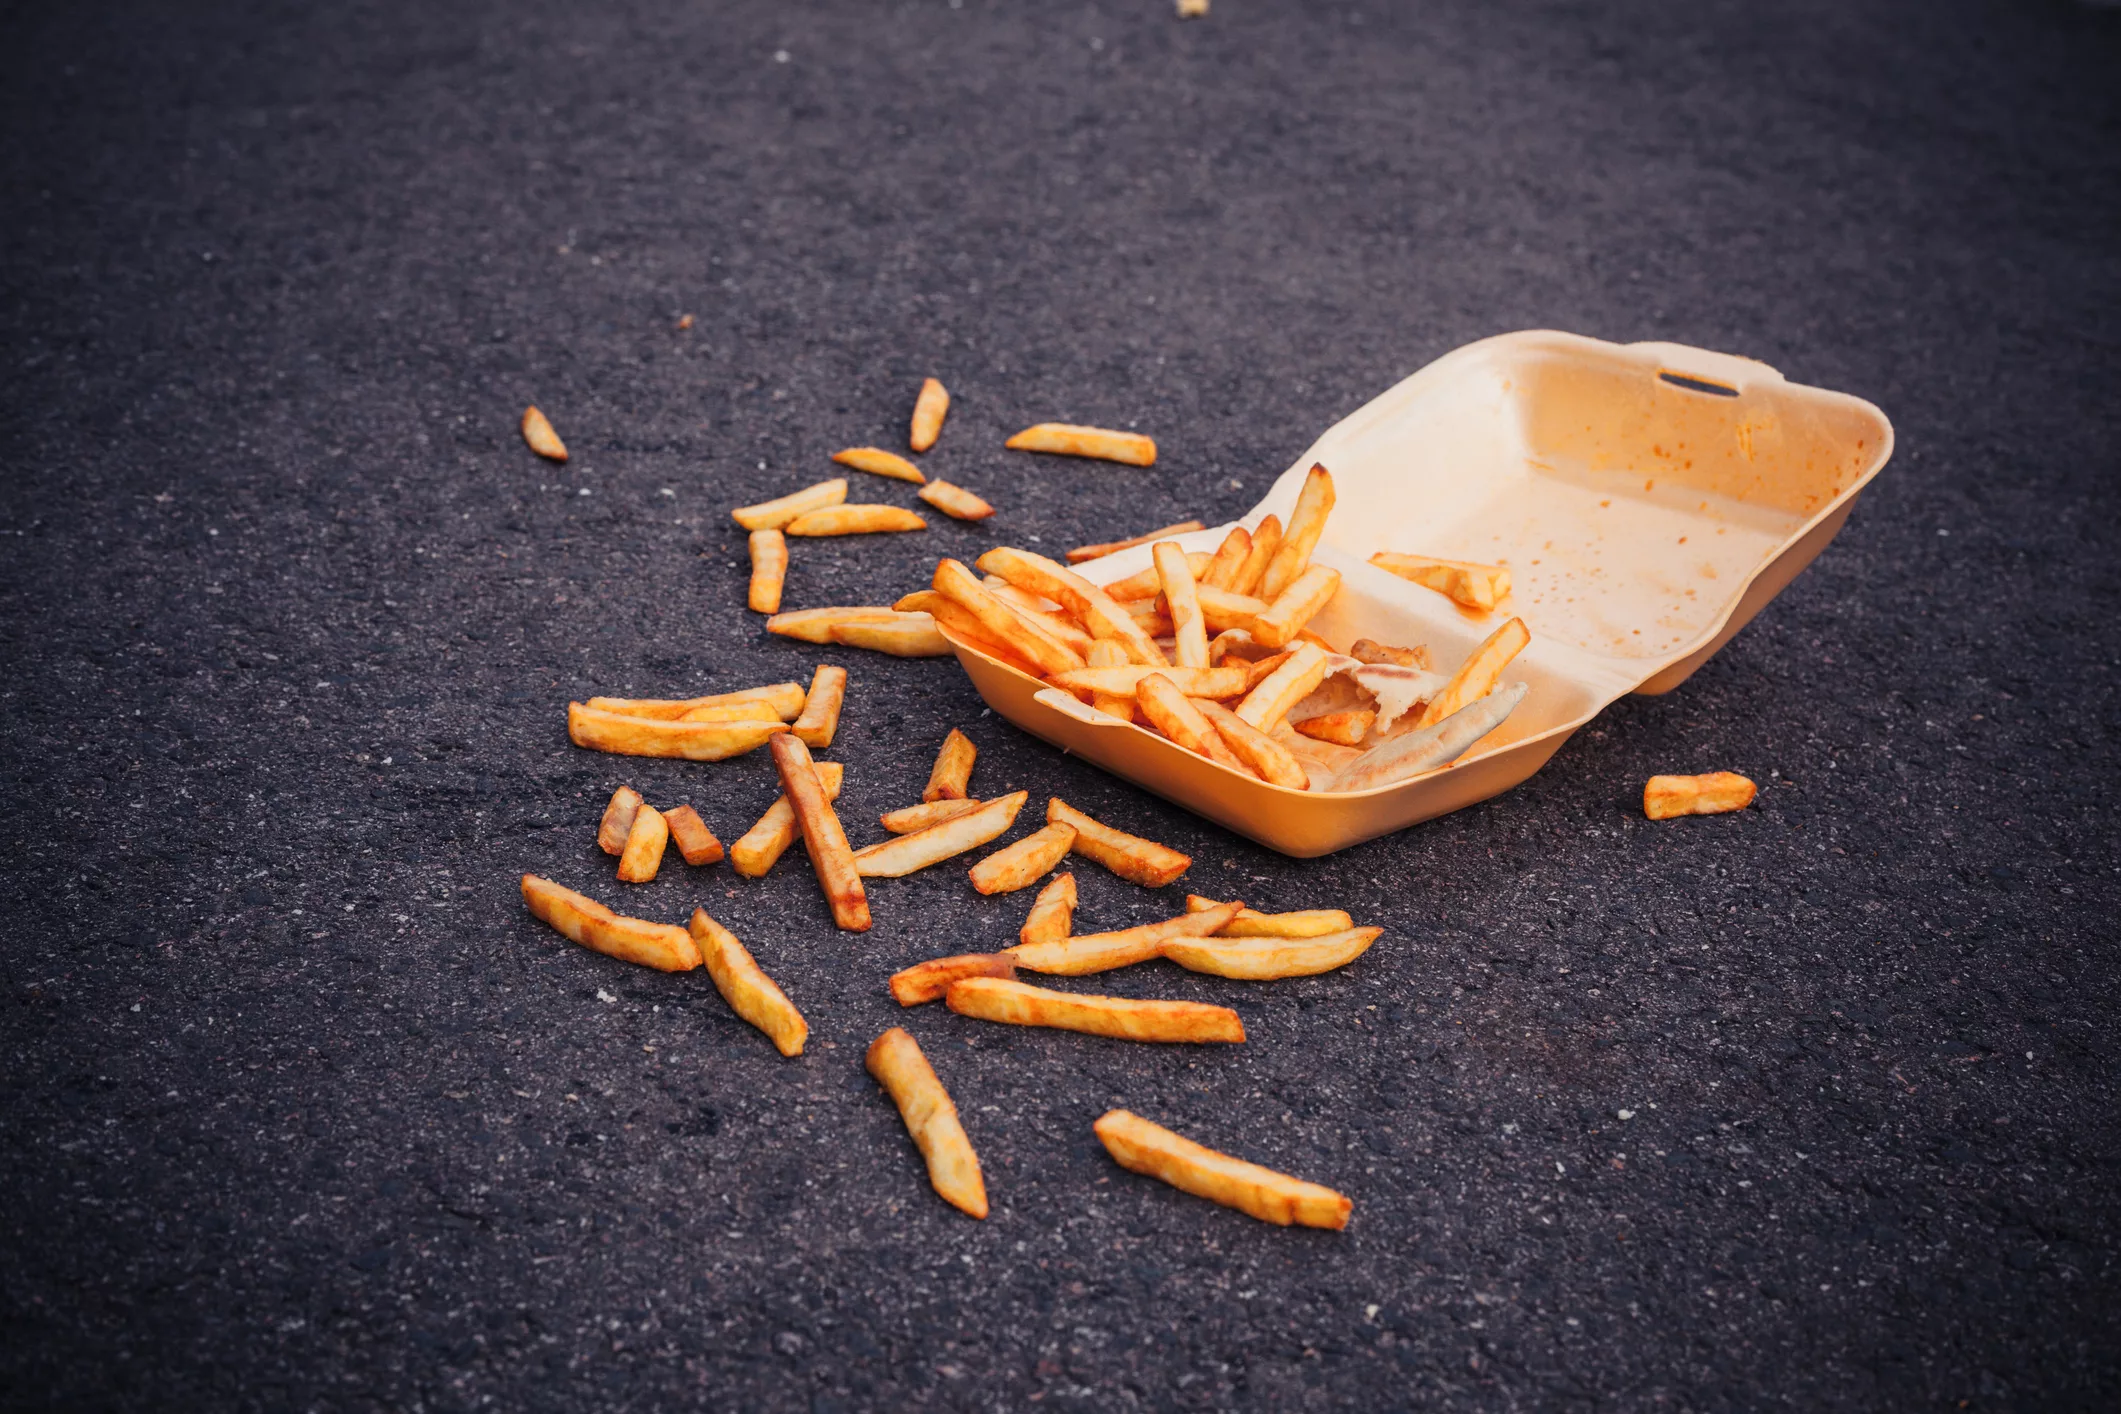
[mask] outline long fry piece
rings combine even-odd
[[[786,524],[783,530],[786,535],[797,537],[827,537],[859,534],[905,532],[927,529],[927,522],[912,511],[886,504],[840,504],[805,512]]]
[[[902,1006],[920,1005],[941,998],[953,982],[970,977],[993,977],[1009,979],[1015,976],[1015,961],[1005,954],[966,954],[927,961],[893,974],[888,982],[894,999]]]
[[[1198,519],[1189,519],[1130,539],[1080,546],[1066,551],[1066,559],[1071,564],[1082,563],[1143,544],[1147,544],[1175,535],[1198,531],[1205,528]]]
[[[1142,435],[1084,426],[1041,422],[1007,439],[1005,446],[1012,449],[1106,460],[1141,467],[1153,466],[1156,458],[1156,445],[1152,439]]]
[[[1446,595],[1463,607],[1482,612],[1490,611],[1510,592],[1511,576],[1506,567],[1381,551],[1371,555],[1369,562],[1399,577]]]
[[[1165,737],[1182,747],[1248,777],[1255,774],[1223,740],[1221,735],[1193,703],[1162,674],[1153,673],[1144,677],[1137,686],[1137,705],[1143,718]]]
[[[573,941],[608,956],[665,971],[683,971],[698,967],[702,961],[697,947],[685,929],[620,915],[593,900],[539,876],[524,874],[520,888],[531,913]]]
[[[921,831],[955,817],[981,808],[984,802],[974,798],[952,799],[948,798],[889,811],[880,816],[880,823],[887,832],[903,835]]]
[[[830,628],[831,642],[845,646],[865,649],[900,657],[948,657],[953,651],[929,614],[916,612],[900,613],[895,612],[891,621],[867,620],[834,622]]]
[[[782,529],[799,516],[824,507],[835,506],[845,502],[848,484],[844,478],[835,478],[767,502],[735,509],[731,515],[745,530]]]
[[[1287,748],[1220,703],[1207,700],[1195,700],[1191,704],[1217,732],[1226,746],[1254,773],[1271,784],[1299,790],[1308,789],[1308,773]]]
[[[1259,731],[1270,734],[1292,707],[1315,689],[1325,678],[1329,665],[1325,652],[1310,643],[1298,647],[1271,673],[1250,690],[1236,709],[1237,715]]]
[[[1268,980],[1315,975],[1342,967],[1363,954],[1383,931],[1381,927],[1355,928],[1304,939],[1264,937],[1188,939],[1172,941],[1164,950],[1165,958],[1188,970],[1239,980]]]
[[[1353,1207],[1350,1199],[1333,1190],[1207,1148],[1125,1110],[1115,1108],[1099,1118],[1092,1129],[1119,1165],[1270,1223],[1344,1230]]]
[[[733,934],[697,907],[686,928],[698,947],[716,989],[737,1015],[766,1035],[785,1058],[801,1055],[808,1033],[807,1022],[779,987],[760,969],[751,954]]]
[[[628,699],[598,696],[589,698],[585,706],[622,715],[677,721],[694,709],[763,702],[771,708],[771,715],[790,721],[800,713],[805,699],[804,687],[794,682],[782,682],[733,692],[686,699]]]
[[[1417,728],[1428,727],[1488,694],[1504,669],[1530,642],[1529,632],[1521,619],[1514,617],[1497,629],[1473,651],[1438,693],[1427,704],[1415,724]]]
[[[1124,645],[1132,662],[1155,668],[1169,663],[1163,652],[1114,599],[1084,577],[1043,556],[1011,547],[999,547],[979,557],[978,568],[1059,604],[1075,615],[1094,637],[1116,639]]]
[[[1246,1037],[1240,1016],[1230,1008],[1182,1001],[1140,1000],[1059,992],[999,978],[970,978],[952,983],[945,994],[946,1004],[952,1012],[1005,1024],[1046,1027],[1129,1040],[1178,1043],[1243,1042]]]
[[[1044,673],[1055,673],[1086,666],[1081,655],[1010,604],[998,598],[959,561],[946,557],[939,562],[932,578],[933,589],[974,616],[988,635],[1006,644],[1019,656],[1036,664]]]
[[[1114,602],[1124,603],[1154,598],[1162,592],[1161,579],[1153,562],[1148,568],[1105,585],[1105,591]],[[1210,552],[1196,552],[1186,553],[1187,566],[1197,579],[1206,570],[1212,559]]]
[[[893,1099],[911,1136],[926,1163],[932,1188],[947,1202],[974,1217],[984,1219],[989,1211],[980,1164],[960,1121],[955,1106],[915,1040],[903,1028],[893,1027],[878,1036],[868,1049],[865,1067]]]
[[[773,740],[772,755],[784,792],[808,849],[816,875],[838,926],[846,931],[867,931],[872,921],[862,881],[853,864],[852,852],[840,823],[824,793],[807,746],[794,734],[784,733]]]
[[[847,448],[833,455],[832,461],[869,473],[918,485],[924,485],[927,479],[917,466],[894,453],[873,447]]]
[[[569,737],[578,746],[615,754],[708,761],[722,760],[751,751],[775,735],[788,732],[787,724],[778,721],[688,722],[639,718],[601,711],[571,702],[568,709]]]
[[[1049,872],[1067,857],[1076,835],[1073,827],[1063,824],[1050,824],[982,859],[968,873],[975,890],[984,895],[1014,891],[1028,886]]]
[[[1093,691],[1088,694],[1090,702],[1095,709],[1128,722],[1133,722],[1137,716],[1134,696]],[[1101,638],[1094,641],[1086,657],[1090,668],[1118,667],[1128,665],[1126,648],[1116,640]]]
[[[1052,684],[1068,691],[1115,696],[1136,697],[1141,680],[1153,673],[1162,677],[1186,696],[1217,699],[1237,697],[1245,692],[1249,674],[1245,667],[1236,665],[1213,668],[1149,667],[1137,663],[1119,667],[1073,669],[1051,674]]]
[[[1230,590],[1248,555],[1251,545],[1251,534],[1240,526],[1234,526],[1227,534],[1205,570],[1199,577],[1199,583],[1206,587]]]
[[[1173,653],[1176,667],[1209,668],[1206,629],[1194,576],[1182,547],[1172,541],[1161,541],[1154,546],[1153,555],[1166,608],[1173,622],[1175,643]]]
[[[995,513],[994,507],[978,495],[947,481],[936,479],[930,481],[916,493],[920,499],[954,519],[965,521],[974,521],[986,519]]]
[[[1295,640],[1306,624],[1329,604],[1341,585],[1340,571],[1321,565],[1312,565],[1287,585],[1265,610],[1252,619],[1250,629],[1255,642],[1270,649],[1280,649]]]
[[[1283,537],[1259,584],[1257,596],[1272,601],[1305,571],[1336,500],[1332,477],[1323,464],[1314,464],[1307,474]]]
[[[932,377],[924,378],[912,413],[909,432],[909,448],[918,454],[928,451],[937,441],[950,404],[950,396],[944,384]]]
[[[1168,944],[1178,939],[1208,937],[1226,925],[1242,911],[1242,902],[1220,904],[1214,909],[1187,913],[1154,923],[1104,933],[1076,935],[1052,941],[1018,945],[1006,950],[1019,967],[1035,972],[1069,976],[1090,975],[1162,957]]]
[[[1192,857],[1149,840],[1109,828],[1056,797],[1049,799],[1047,818],[1049,824],[1067,824],[1078,832],[1071,851],[1089,858],[1124,878],[1147,887],[1161,887],[1175,881],[1190,865]]]
[[[801,833],[786,795],[778,797],[757,822],[729,848],[729,858],[737,873],[745,877],[762,877]],[[843,779],[843,763],[834,761],[812,763],[827,802],[837,799]]]
[[[1254,596],[1282,540],[1282,524],[1278,516],[1269,513],[1252,532],[1251,543],[1244,561],[1227,586],[1231,591]]]
[[[1345,910],[1327,909],[1294,911],[1269,914],[1247,908],[1241,910],[1232,921],[1217,930],[1215,936],[1228,938],[1247,937],[1266,937],[1290,939],[1312,938],[1354,928],[1352,917]],[[1186,902],[1188,910],[1199,912],[1219,907],[1219,901],[1189,893]]]
[[[834,634],[837,629],[847,624],[895,624],[904,617],[898,609],[878,606],[837,606],[775,613],[765,625],[767,631],[776,635],[821,645],[835,641]]]
[[[985,803],[977,809],[914,833],[900,835],[854,853],[853,866],[862,877],[901,877],[983,845],[1006,832],[1028,799],[1028,792],[1020,791]]]

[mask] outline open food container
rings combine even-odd
[[[1324,855],[1497,795],[1527,779],[1605,706],[1626,692],[1663,693],[1681,684],[1818,555],[1844,524],[1858,494],[1890,457],[1893,429],[1879,409],[1857,397],[1791,383],[1760,362],[1668,343],[1619,344],[1536,330],[1483,339],[1431,363],[1327,431],[1239,523],[1251,530],[1270,512],[1288,520],[1308,468],[1320,462],[1332,473],[1338,500],[1312,559],[1341,571],[1341,590],[1308,627],[1342,649],[1357,638],[1424,646],[1446,671],[1514,614],[1532,635],[1505,675],[1530,689],[1509,719],[1452,765],[1364,791],[1318,792],[1276,786],[1217,764],[1146,729],[1111,717],[952,636],[958,659],[989,706],[1026,731],[1268,847],[1297,858]],[[1512,592],[1481,614],[1367,563],[1381,549],[1507,566]],[[1074,567],[1093,583],[1111,583],[1152,563],[1146,544]],[[1228,526],[1174,537],[1187,551],[1215,549]]]

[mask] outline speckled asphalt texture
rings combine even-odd
[[[1182,25],[1167,3],[377,4],[20,7],[6,24],[0,251],[0,644],[7,866],[0,1084],[0,1402],[11,1408],[249,1409],[2098,1409],[2121,1400],[2121,1148],[2116,1121],[2117,429],[2121,372],[2121,29],[2114,14],[2048,4],[1283,3],[1231,0]],[[1526,786],[1481,807],[1312,864],[1271,856],[985,717],[956,666],[771,641],[743,604],[742,538],[726,510],[821,478],[841,445],[897,442],[919,377],[942,375],[957,401],[930,467],[1002,508],[989,525],[797,546],[788,605],[878,602],[918,586],[936,554],[1066,544],[1243,511],[1318,432],[1416,367],[1476,337],[1535,326],[1728,349],[1883,406],[1901,450],[1824,557],[1679,693],[1618,703]],[[599,757],[567,744],[562,704],[587,693],[692,694],[805,675],[821,660],[849,668],[843,815],[856,825],[915,797],[946,727],[973,735],[979,791],[1048,793],[1192,852],[1191,887],[1272,907],[1343,906],[1390,931],[1346,971],[1267,987],[1139,968],[1110,990],[1230,1002],[1251,1031],[1244,1047],[1160,1049],[898,1011],[882,979],[909,961],[1009,941],[1029,898],[979,899],[954,867],[874,888],[875,931],[837,934],[799,856],[761,882],[671,863],[652,886],[617,886],[592,830],[615,784],[694,804],[731,839],[775,793],[765,754],[717,766]],[[810,1017],[810,1050],[784,1061],[695,975],[664,976],[587,953],[527,918],[515,882],[529,869],[658,919],[704,904],[744,938]],[[1089,1128],[1114,1103],[1353,1195],[1346,1233],[1274,1229],[1116,1169]],[[982,1224],[937,1201],[861,1053],[889,1023],[911,1028],[962,1106],[994,1203]],[[1045,417],[1142,428],[1164,448],[1147,472],[1018,457],[1001,438]],[[1717,767],[1764,783],[1746,814],[1652,826],[1638,812],[1646,775]],[[1149,920],[1177,903],[1083,866],[1083,928]],[[526,402],[550,411],[576,459],[540,464],[514,434]]]

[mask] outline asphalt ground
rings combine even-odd
[[[1217,3],[1209,20],[1179,24],[1166,3],[19,6],[4,21],[0,625],[6,991],[0,1035],[0,1402],[19,1409],[905,1408],[2092,1409],[2121,1403],[2116,1130],[2117,378],[2121,378],[2121,34],[2114,15],[2050,4]],[[1619,702],[1520,790],[1323,861],[1286,861],[1086,767],[989,718],[955,666],[771,641],[747,612],[735,506],[820,479],[835,448],[897,439],[919,377],[942,375],[957,401],[929,467],[1000,506],[988,525],[798,546],[787,603],[880,602],[919,585],[932,558],[1012,541],[1049,548],[1244,510],[1319,431],[1425,362],[1477,337],[1538,326],[1742,352],[1885,409],[1900,449],[1828,553],[1680,692]],[[1011,938],[1028,898],[979,899],[954,868],[876,886],[874,932],[838,934],[799,858],[758,883],[676,865],[622,897],[591,832],[614,785],[695,803],[726,840],[775,793],[764,755],[712,767],[596,756],[567,744],[562,704],[587,693],[700,693],[807,674],[821,660],[848,667],[846,819],[912,800],[947,727],[978,742],[977,790],[1053,794],[1195,855],[1187,886],[1269,907],[1344,906],[1388,935],[1344,972],[1266,987],[1141,968],[1110,990],[1230,1002],[1251,1031],[1241,1048],[1153,1048],[898,1011],[881,984],[897,966]],[[529,869],[659,918],[704,904],[745,939],[811,1019],[810,1049],[783,1061],[705,983],[592,956],[527,918],[515,883]],[[1344,1234],[1269,1227],[1116,1169],[1089,1129],[1115,1103],[1353,1196]],[[942,1205],[860,1056],[890,1023],[915,1033],[962,1106],[994,1203],[984,1223]],[[1147,472],[1017,457],[1002,436],[1045,417],[1141,427],[1164,448]],[[1715,767],[1765,783],[1745,814],[1650,825],[1637,807],[1648,774]],[[1083,866],[1083,928],[1156,918],[1176,903]],[[563,469],[528,456],[514,422],[535,400],[576,450]]]

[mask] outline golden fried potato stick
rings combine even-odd
[[[910,834],[978,809],[986,802],[971,798],[946,799],[896,809],[880,816],[880,823],[884,829],[893,834]]]
[[[982,804],[978,809],[931,826],[923,830],[897,836],[853,853],[855,870],[863,877],[902,877],[985,844],[1006,832],[1028,799],[1028,792],[1020,791]]]
[[[927,522],[912,511],[886,504],[841,504],[806,512],[784,526],[784,534],[796,537],[829,537],[860,534],[906,532],[926,529]]]
[[[1336,499],[1332,476],[1322,464],[1314,464],[1306,477],[1282,540],[1259,583],[1256,596],[1273,601],[1306,570]]]
[[[1268,568],[1283,539],[1282,524],[1278,516],[1269,513],[1252,532],[1251,544],[1245,560],[1227,587],[1235,592],[1255,596]]]
[[[1205,528],[1198,519],[1173,524],[1148,533],[1125,540],[1079,546],[1067,551],[1065,557],[1070,564],[1081,563],[1172,536],[1201,530]]]
[[[990,517],[995,513],[993,507],[978,495],[947,481],[938,479],[928,482],[917,494],[918,498],[956,520],[975,521]]]
[[[1175,11],[1176,18],[1187,19],[1208,17],[1211,8],[1210,0],[1176,0]]]
[[[1299,939],[1260,936],[1237,938],[1225,937],[1174,941],[1165,948],[1164,957],[1187,970],[1238,980],[1268,980],[1315,975],[1345,966],[1366,951],[1383,930],[1375,927],[1355,928]]]
[[[1026,429],[1008,439],[1005,444],[1008,449],[1029,451],[1111,461],[1139,467],[1152,466],[1156,458],[1156,447],[1153,439],[1142,435],[1060,423],[1041,423]]]
[[[1158,601],[1152,600],[1125,601],[1121,605],[1144,635],[1153,640],[1165,639],[1172,635],[1173,625],[1168,615],[1164,613]]]
[[[834,454],[831,460],[855,469],[888,478],[909,482],[915,485],[925,485],[927,478],[914,464],[897,454],[873,447],[858,447],[843,450]]]
[[[575,702],[568,705],[569,737],[578,746],[614,754],[707,761],[721,760],[747,752],[789,728],[779,721],[690,722],[657,720],[599,711]]]
[[[784,682],[733,692],[686,699],[629,699],[606,697],[591,697],[585,706],[622,715],[676,721],[698,708],[762,702],[768,704],[773,715],[791,721],[802,709],[806,693],[801,685],[794,682]]]
[[[1153,563],[1148,567],[1105,586],[1105,593],[1115,603],[1155,599],[1162,591],[1161,576]],[[1186,554],[1188,568],[1195,573],[1196,582],[1213,558],[1209,552],[1194,551]]]
[[[1312,692],[1324,679],[1329,665],[1326,653],[1315,645],[1303,643],[1264,679],[1250,689],[1236,710],[1238,715],[1261,732],[1270,734],[1294,705]]]
[[[522,894],[533,915],[577,943],[608,956],[670,972],[690,970],[702,964],[700,954],[690,935],[682,928],[619,915],[599,903],[540,876],[525,874],[521,881]]]
[[[1238,628],[1219,632],[1210,644],[1210,660],[1212,666],[1242,665],[1271,655],[1269,651],[1256,643],[1247,629]]]
[[[630,787],[622,786],[615,790],[601,819],[598,832],[598,844],[604,852],[615,856],[623,853],[635,814],[643,803],[643,798]]]
[[[893,974],[889,981],[892,997],[904,1008],[941,999],[952,982],[968,977],[992,977],[1014,979],[1015,962],[1005,954],[968,954],[931,960]]]
[[[1351,1200],[1331,1189],[1226,1155],[1198,1144],[1121,1108],[1103,1114],[1092,1128],[1109,1153],[1122,1167],[1160,1180],[1172,1186],[1271,1223],[1341,1230],[1345,1227],[1352,1209]]]
[[[900,657],[948,657],[954,651],[929,614],[916,612],[895,612],[891,621],[836,621],[830,627],[831,641],[840,645],[866,649]]]
[[[637,808],[617,870],[617,879],[622,882],[639,883],[652,881],[656,877],[669,836],[668,824],[656,808],[643,803]]]
[[[770,501],[736,509],[731,513],[737,523],[747,530],[782,529],[798,517],[811,511],[844,503],[849,485],[844,478],[835,478]]]
[[[1158,573],[1161,593],[1174,627],[1174,661],[1177,666],[1205,669],[1209,666],[1206,629],[1195,581],[1185,553],[1175,541],[1160,541],[1153,549],[1154,566]]]
[[[1466,608],[1484,612],[1492,610],[1501,599],[1510,593],[1511,575],[1505,567],[1380,551],[1372,555],[1369,562],[1397,576],[1441,593]]]
[[[1269,914],[1247,908],[1240,911],[1232,921],[1217,930],[1214,936],[1226,938],[1247,937],[1264,937],[1284,939],[1305,939],[1346,931],[1354,927],[1351,916],[1343,910],[1333,909],[1306,910]],[[1189,911],[1202,912],[1220,907],[1218,901],[1202,896],[1188,894],[1186,905]]]
[[[1150,673],[1137,684],[1136,705],[1147,724],[1178,745],[1248,777],[1254,777],[1253,771],[1223,740],[1220,734],[1193,703],[1161,673]]]
[[[947,1202],[976,1218],[985,1219],[989,1210],[980,1166],[952,1101],[914,1039],[903,1029],[894,1026],[878,1036],[868,1049],[865,1065],[894,1101],[911,1136],[925,1159],[932,1188]]]
[[[1200,668],[1150,667],[1136,664],[1118,667],[1080,668],[1051,673],[1050,682],[1066,691],[1122,697],[1137,697],[1141,680],[1153,674],[1161,677],[1187,696],[1221,699],[1239,696],[1245,691],[1247,671],[1241,667]]]
[[[1251,621],[1250,630],[1255,641],[1265,647],[1278,649],[1296,640],[1300,630],[1331,601],[1341,585],[1341,572],[1326,566],[1312,565],[1285,587],[1266,609]]]
[[[1394,735],[1344,766],[1321,788],[1330,792],[1356,792],[1385,786],[1448,766],[1501,726],[1529,692],[1529,684],[1519,682],[1498,685],[1494,690],[1430,726]]]
[[[1255,660],[1247,666],[1247,682],[1245,691],[1247,694],[1274,673],[1290,656],[1292,650],[1286,650],[1271,656]]]
[[[872,922],[861,878],[856,871],[845,833],[825,794],[806,745],[790,732],[773,738],[772,755],[783,785],[783,795],[789,804],[806,845],[821,888],[831,908],[837,926],[846,931],[867,931]]]
[[[530,405],[523,413],[520,424],[521,432],[528,446],[539,456],[556,462],[565,463],[569,458],[567,450],[548,419],[535,405]]]
[[[945,993],[946,1004],[952,1012],[998,1023],[1056,1028],[1126,1040],[1179,1043],[1244,1042],[1245,1034],[1240,1016],[1230,1008],[1180,1001],[1142,1000],[1059,992],[999,978],[969,978],[952,983]]]
[[[729,856],[733,866],[741,876],[762,877],[798,837],[799,830],[793,810],[784,794],[778,797],[755,825],[731,846]],[[843,779],[843,764],[835,761],[812,763],[827,801],[837,799]]]
[[[1197,594],[1206,630],[1219,635],[1234,630],[1250,630],[1254,621],[1271,607],[1264,601],[1232,591],[1202,584]]]
[[[1083,656],[1051,635],[1013,607],[993,595],[961,562],[947,557],[939,561],[931,582],[934,590],[970,613],[980,624],[986,636],[1008,645],[1016,656],[1030,661],[1046,674],[1084,667]]]
[[[1437,694],[1428,702],[1414,725],[1417,730],[1430,726],[1489,693],[1505,668],[1530,642],[1530,634],[1520,618],[1513,617],[1489,636],[1465,661]]]
[[[1241,760],[1249,772],[1271,784],[1297,790],[1308,789],[1309,775],[1288,749],[1220,703],[1205,699],[1196,699],[1191,704],[1217,732],[1225,746]]]
[[[1430,657],[1426,646],[1400,647],[1382,644],[1367,638],[1358,638],[1348,651],[1348,655],[1365,664],[1400,666],[1426,671],[1431,667]]]
[[[1020,589],[994,576],[990,576],[983,582],[990,592],[1056,639],[1080,654],[1086,655],[1092,644],[1099,641],[1062,614],[1049,607],[1049,601]]]
[[[1147,887],[1161,887],[1175,881],[1190,865],[1192,857],[1157,843],[1107,827],[1055,797],[1048,800],[1047,822],[1071,825],[1078,833],[1071,850],[1100,864],[1121,877]]]
[[[1078,902],[1077,884],[1071,871],[1057,876],[1040,891],[1019,934],[1020,942],[1025,945],[1055,943],[1070,936],[1073,914]]]
[[[1050,824],[982,859],[968,873],[975,890],[984,895],[1016,891],[1037,881],[1067,857],[1075,837],[1074,828],[1061,824]]]
[[[1242,526],[1234,526],[1214,553],[1207,568],[1199,577],[1199,584],[1207,587],[1229,590],[1242,567],[1251,547],[1251,536]]]
[[[930,616],[939,631],[947,631],[949,638],[966,644],[1034,678],[1043,678],[1043,672],[1014,648],[995,639],[980,621],[961,605],[933,590],[923,590],[903,597],[896,602],[895,608],[902,612],[920,612]]]
[[[897,624],[901,618],[900,610],[878,606],[840,606],[784,612],[773,615],[765,625],[767,631],[776,635],[821,645],[832,642],[835,629],[844,624]]]
[[[1089,665],[1092,669],[1125,666],[1128,662],[1126,648],[1116,639],[1096,639],[1086,656]],[[1133,722],[1136,716],[1135,701],[1132,695],[1112,694],[1092,691],[1087,694],[1091,705],[1098,710],[1127,722]]]
[[[935,444],[949,407],[950,397],[944,385],[935,378],[924,378],[912,415],[909,434],[909,448],[916,453],[924,453]]]
[[[671,837],[688,865],[703,866],[718,862],[725,857],[724,847],[693,808],[688,804],[662,812]]]
[[[750,699],[742,702],[711,704],[692,708],[675,719],[680,722],[770,722],[782,719],[775,705],[763,699]]]
[[[977,756],[977,747],[959,730],[953,727],[947,734],[940,748],[921,798],[924,803],[966,798],[970,778]]]
[[[697,907],[688,922],[688,931],[695,940],[715,988],[738,1016],[766,1035],[784,1057],[800,1056],[809,1032],[806,1021],[780,988],[759,968],[751,954],[735,936]]]
[[[1738,811],[1750,805],[1758,790],[1753,781],[1736,773],[1719,771],[1693,776],[1662,775],[1650,777],[1644,789],[1644,812],[1652,820]]]
[[[1367,709],[1350,709],[1326,714],[1293,723],[1293,729],[1300,734],[1314,739],[1351,747],[1360,745],[1375,723],[1377,712]]]
[[[752,611],[773,614],[779,610],[788,564],[788,552],[784,533],[777,529],[764,529],[751,532],[749,538],[751,573],[748,590],[748,606]]]
[[[1044,942],[1021,944],[1006,950],[1020,968],[1045,974],[1075,976],[1112,970],[1157,958],[1173,940],[1211,936],[1243,911],[1242,902],[1235,902],[1124,930],[1071,936]]]
[[[997,575],[1017,587],[1049,599],[1075,615],[1095,638],[1110,638],[1124,644],[1131,662],[1148,666],[1163,666],[1169,662],[1159,647],[1110,596],[1078,574],[1042,556],[1011,547],[999,547],[981,556],[977,563],[980,570]]]
[[[822,664],[815,671],[803,711],[791,726],[793,731],[809,748],[828,749],[834,737],[843,705],[848,676],[844,668]]]

